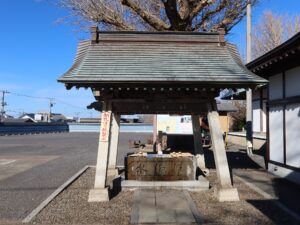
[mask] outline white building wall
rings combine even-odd
[[[47,122],[48,120],[48,114],[44,113],[39,113],[35,114],[35,120],[39,122]]]
[[[162,131],[166,133],[181,134],[192,134],[193,132],[192,127],[191,116],[187,115],[183,116],[179,116],[161,115],[157,115],[157,129],[158,131]]]
[[[285,83],[286,87],[286,97],[299,96],[300,96],[300,67],[296,67],[296,68],[286,71],[285,75],[286,81]]]
[[[262,88],[262,96],[261,95],[261,89],[253,91],[253,97],[252,95],[253,100],[252,104],[253,116],[253,131],[256,132],[266,132],[267,128],[266,125],[267,121],[266,114],[266,104],[267,100],[263,100],[263,99],[267,98],[267,92],[265,87],[263,90]],[[262,106],[262,110],[261,108],[260,101],[263,101]],[[261,98],[261,97],[263,98],[262,100]]]
[[[282,105],[277,107],[270,107],[269,115],[270,127],[270,135],[269,133],[270,139],[269,138],[270,144],[270,160],[275,161],[280,163],[284,163],[284,155],[283,134],[283,109]]]
[[[300,103],[296,103],[298,104],[291,104],[286,106],[286,164],[290,166],[296,167],[300,167]]]
[[[42,121],[42,115],[40,114],[35,114],[34,119],[37,121]]]
[[[260,102],[258,99],[257,101],[253,101],[252,105],[253,111],[253,131],[256,132],[261,132],[260,127],[261,119],[261,115]]]
[[[282,78],[282,74],[276,74],[278,75],[271,76],[269,79],[269,98],[270,100],[281,99],[283,96]]]

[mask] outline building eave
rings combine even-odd
[[[285,42],[278,46],[272,50],[259,57],[246,65],[247,68],[253,72],[267,79],[270,75],[273,75],[277,73],[300,65],[300,59],[299,61],[300,53],[300,32]]]

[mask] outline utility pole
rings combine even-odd
[[[54,99],[53,98],[49,98],[49,112],[48,121],[50,124],[51,120],[52,108],[54,104],[53,100],[54,102]]]
[[[75,112],[76,121],[78,124],[79,120],[79,116],[80,112]]]
[[[0,91],[2,93],[1,104],[0,118],[0,122],[2,122],[2,118],[4,118],[5,112],[5,107],[7,104],[5,101],[5,94],[7,94],[10,92],[3,90]]]
[[[247,150],[247,154],[251,156],[252,154],[253,144],[253,140],[252,121],[252,92],[251,88],[248,88],[246,92],[246,134]],[[247,9],[247,33],[246,37],[247,53],[247,62],[248,64],[251,60],[251,28],[251,0],[248,0]]]

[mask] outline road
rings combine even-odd
[[[86,165],[95,165],[96,163],[98,137],[98,133],[58,133],[54,134],[46,134],[15,136],[0,136],[0,223],[7,222],[19,221],[23,219],[56,189],[68,179]],[[144,142],[153,135],[149,133],[120,133],[119,144],[118,165],[123,165],[124,157],[128,152],[128,140],[140,140]]]

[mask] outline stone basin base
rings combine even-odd
[[[183,189],[191,191],[201,191],[208,190],[209,188],[209,182],[203,177],[199,177],[199,180],[187,181],[145,181],[127,180],[123,180],[121,184],[123,190],[130,189],[128,190],[140,188],[147,189],[147,188],[152,189],[159,189],[157,190],[166,189],[174,189],[181,190]]]
[[[196,181],[196,157],[189,153],[175,153],[173,154],[165,154],[161,155],[153,154],[136,154],[128,156],[125,163],[126,176],[126,180],[147,181],[184,181],[182,180],[191,181]]]

